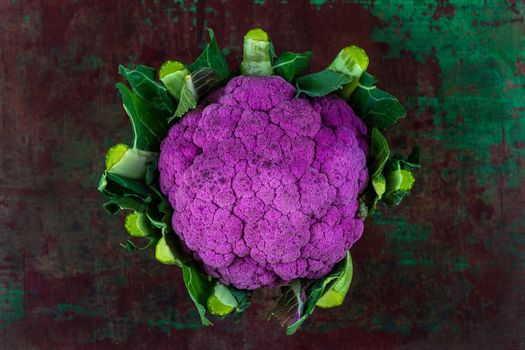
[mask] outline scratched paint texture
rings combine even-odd
[[[426,349],[525,349],[524,253],[525,231],[525,1],[414,1],[214,1],[2,0],[0,4],[0,349],[146,349],[157,348],[198,349],[342,349],[381,348]],[[394,146],[406,152],[415,140],[423,146],[424,171],[420,171],[415,193],[400,207],[377,215],[367,224],[363,238],[352,248],[355,264],[354,281],[344,306],[330,310],[318,310],[297,335],[286,338],[276,322],[264,322],[267,304],[257,302],[238,323],[224,321],[203,329],[183,286],[179,270],[155,263],[151,251],[132,255],[117,246],[125,237],[120,218],[107,215],[100,207],[102,199],[95,189],[106,148],[115,143],[130,140],[130,129],[114,87],[119,63],[143,63],[157,67],[166,59],[194,60],[206,39],[205,26],[213,28],[232,65],[240,62],[242,35],[253,25],[268,29],[278,51],[314,49],[313,70],[321,69],[344,46],[352,42],[366,49],[371,59],[371,73],[380,78],[380,86],[396,95],[407,107],[409,116],[388,132]]]

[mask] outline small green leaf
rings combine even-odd
[[[373,128],[371,132],[370,160],[369,169],[369,173],[371,178],[377,177],[382,171],[390,155],[390,151],[388,145],[388,143],[386,139],[377,128]]]
[[[223,80],[230,76],[230,70],[224,56],[217,43],[214,33],[212,29],[208,28],[210,38],[210,42],[205,48],[201,55],[196,59],[194,63],[189,66],[189,70],[192,72],[196,71],[202,68],[210,68],[214,70],[220,80]]]
[[[292,82],[296,76],[307,68],[312,55],[312,51],[308,51],[303,53],[285,52],[280,55],[275,63],[273,67],[275,74],[279,75],[289,82]]]
[[[130,240],[126,240],[126,241],[120,244],[123,248],[127,250],[127,251],[132,253],[136,251],[137,249],[136,245],[131,241]]]
[[[208,299],[213,292],[213,283],[210,277],[200,272],[192,266],[182,265],[183,279],[189,294],[194,303],[197,308],[202,324],[206,326],[212,325],[212,322],[206,318],[206,305]]]
[[[327,69],[320,72],[302,76],[296,79],[297,95],[302,93],[309,96],[316,97],[324,96],[340,89],[345,85],[351,82],[353,78],[345,74],[340,73]]]
[[[190,83],[185,82],[181,91],[180,100],[176,111],[173,117],[168,120],[169,123],[176,117],[181,117],[188,111],[193,109],[197,107],[197,102],[194,91],[191,87]],[[185,79],[188,80],[192,78],[188,75]]]
[[[406,113],[404,108],[394,96],[379,89],[373,84],[376,82],[375,78],[366,72],[364,72],[361,77],[357,87],[351,95],[348,101],[355,113],[366,123],[369,128],[376,127],[381,130],[383,130],[396,123],[401,118],[405,117]]]

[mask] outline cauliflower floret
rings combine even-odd
[[[326,275],[360,236],[363,230],[363,222],[357,214],[359,192],[366,186],[368,178],[366,159],[368,150],[365,125],[353,112],[346,102],[334,95],[317,98],[294,98],[295,88],[279,76],[259,77],[240,76],[231,80],[226,87],[214,93],[197,109],[188,113],[179,124],[174,125],[161,146],[159,165],[161,190],[168,198],[174,210],[172,221],[174,229],[184,243],[203,264],[206,271],[223,282],[244,290],[272,286],[299,278],[318,278]]]

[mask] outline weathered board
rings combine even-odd
[[[484,0],[340,1],[313,0],[195,1],[119,0],[1,0],[0,13],[0,349],[150,349],[154,348],[199,349],[358,349],[362,348],[457,349],[525,348],[524,258],[525,208],[525,2]],[[406,152],[415,140],[423,147],[424,170],[419,172],[414,194],[385,216],[381,211],[367,225],[363,237],[352,249],[355,265],[354,283],[343,307],[317,311],[298,334],[287,338],[276,322],[265,322],[266,305],[255,304],[238,324],[227,320],[203,329],[176,269],[154,262],[151,251],[133,255],[117,247],[126,237],[120,218],[107,215],[101,208],[102,197],[95,189],[106,149],[114,143],[130,141],[130,129],[114,86],[118,63],[142,63],[158,67],[165,59],[194,60],[206,39],[206,26],[213,28],[232,65],[239,64],[243,33],[257,25],[269,31],[278,51],[314,49],[313,70],[322,69],[342,47],[352,42],[366,49],[371,59],[370,72],[380,78],[379,86],[399,97],[410,114],[389,132],[397,149]]]

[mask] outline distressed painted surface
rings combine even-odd
[[[0,347],[7,349],[78,349],[131,348],[260,349],[280,346],[293,349],[390,348],[425,349],[454,348],[525,348],[524,258],[525,208],[525,1],[462,0],[412,1],[210,1],[4,0],[0,2],[0,240]],[[371,72],[380,78],[380,86],[398,96],[407,105],[410,116],[389,132],[397,148],[406,151],[415,139],[423,146],[425,170],[420,172],[415,194],[387,215],[378,214],[367,226],[364,236],[353,248],[355,271],[353,286],[343,308],[317,311],[296,336],[286,338],[277,323],[265,322],[265,304],[254,305],[239,323],[219,322],[215,327],[203,329],[184,289],[179,271],[152,261],[152,252],[130,255],[117,246],[125,237],[120,218],[108,216],[100,207],[101,197],[95,189],[105,150],[114,143],[130,139],[129,128],[114,87],[119,63],[142,63],[157,66],[168,58],[192,61],[205,39],[205,26],[213,27],[232,64],[239,64],[243,32],[255,25],[267,28],[278,50],[314,50],[313,69],[320,69],[345,45],[352,42],[365,48],[371,57]]]

